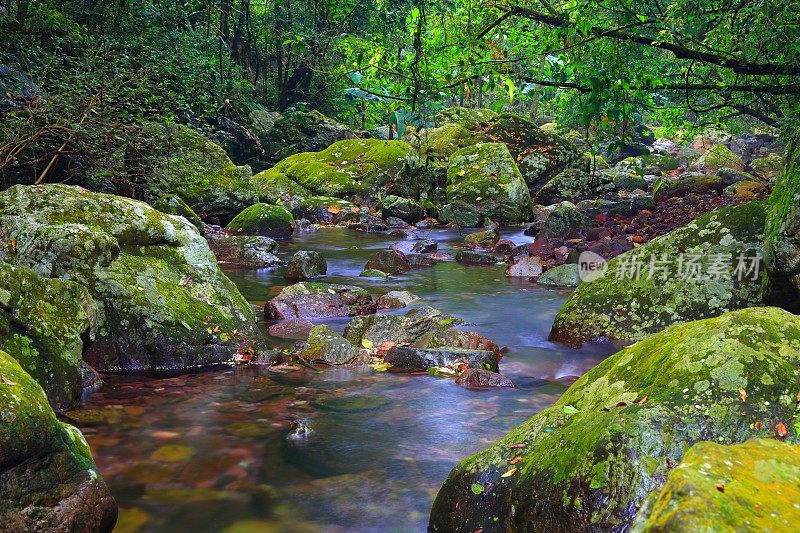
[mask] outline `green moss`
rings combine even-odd
[[[497,117],[497,113],[489,109],[457,107],[451,107],[437,113],[435,122],[440,126],[451,124],[456,124],[470,129],[474,128],[479,124],[490,120]]]
[[[666,484],[660,492],[653,493],[634,524],[633,531],[760,531],[789,530],[800,521],[800,447],[768,439],[753,439],[737,445],[723,445],[711,442],[701,442],[693,446],[686,452],[680,465],[670,473]]]
[[[759,270],[759,279],[743,275],[741,281],[734,275],[740,256],[751,258],[762,252],[761,241],[764,229],[765,206],[763,202],[750,203],[725,208],[705,214],[688,225],[612,259],[603,277],[589,283],[582,283],[564,304],[556,317],[550,338],[574,344],[600,338],[607,338],[622,342],[636,341],[671,324],[717,315],[729,310],[761,304],[760,286],[763,269]],[[691,259],[700,264],[703,277],[681,275],[681,256],[687,262]],[[707,276],[711,263],[720,260],[731,274],[717,278]],[[691,271],[684,265],[682,273],[686,274]],[[655,265],[650,276],[651,259]],[[633,275],[638,267],[640,275]]]
[[[432,515],[433,530],[444,531],[458,523],[467,531],[479,526],[484,517],[493,515],[518,530],[544,529],[566,523],[580,529],[591,524],[601,529],[622,528],[630,524],[646,494],[661,485],[671,466],[679,462],[685,449],[695,441],[709,439],[732,444],[771,431],[777,422],[790,419],[795,408],[794,396],[800,384],[800,318],[776,308],[751,308],[671,327],[613,355],[576,381],[553,406],[534,416],[485,451],[463,461],[452,472],[437,498]],[[473,482],[494,484],[494,497],[477,502],[468,491]],[[508,469],[507,462],[517,454],[523,457],[518,473],[508,478],[499,477]],[[692,385],[703,381],[709,384],[702,393],[694,391]],[[762,375],[770,375],[774,385],[763,385]],[[742,401],[739,387],[747,391],[747,402]],[[790,438],[795,439],[794,429],[789,428]],[[452,506],[461,498],[459,509]]]
[[[177,195],[163,195],[150,203],[156,209],[164,213],[180,216],[184,217],[202,233],[203,231],[203,224],[201,219],[183,199]]]
[[[753,159],[750,163],[753,172],[763,178],[771,178],[776,176],[784,169],[784,157],[775,153],[771,153],[764,157]]]
[[[512,223],[524,222],[532,218],[532,210],[530,194],[515,162],[505,145],[498,143],[483,143],[459,150],[451,157],[447,172],[447,200],[451,203],[462,203],[471,206],[483,215],[499,222]]]
[[[294,219],[291,213],[283,207],[259,203],[246,208],[241,212],[226,226],[227,230],[235,234],[252,235],[258,235],[281,239],[291,238],[294,227]]]
[[[465,147],[473,145],[482,140],[463,125],[456,123],[448,123],[441,127],[425,130],[420,133],[420,154],[425,159],[447,159],[458,150]]]
[[[693,164],[693,168],[703,169],[707,171],[715,171],[721,168],[730,168],[741,171],[745,168],[742,159],[723,144],[715,144]]]

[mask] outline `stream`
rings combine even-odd
[[[68,416],[87,436],[98,466],[121,507],[117,532],[279,532],[425,531],[433,497],[455,463],[482,449],[533,414],[554,403],[572,381],[612,352],[612,347],[592,345],[577,351],[546,340],[555,314],[570,292],[536,286],[526,280],[505,278],[503,266],[479,267],[446,262],[386,280],[358,277],[369,257],[399,239],[338,228],[320,228],[281,245],[281,255],[287,257],[299,249],[319,251],[328,261],[328,282],[357,284],[377,293],[403,289],[422,297],[415,305],[429,305],[467,321],[465,328],[482,333],[507,350],[499,369],[517,384],[517,389],[466,390],[447,378],[334,368],[314,374],[310,382],[298,387],[276,384],[263,368],[242,366],[169,377],[112,376]],[[281,268],[244,270],[225,269],[247,299],[260,306],[286,284]],[[447,252],[464,237],[457,229],[422,230],[418,236],[438,240],[440,252]],[[519,229],[501,234],[519,244],[531,241]],[[323,321],[341,332],[349,319],[328,319]],[[276,347],[292,345],[283,339],[270,339]]]

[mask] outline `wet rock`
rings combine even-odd
[[[491,250],[499,240],[499,232],[494,228],[476,232],[467,235],[464,239],[463,242],[465,246],[472,247],[482,248]]]
[[[117,505],[93,461],[88,444],[78,429],[57,420],[40,385],[21,368],[17,361],[5,352],[0,352],[0,451],[0,523],[5,531],[40,531],[111,532],[117,519]]]
[[[477,207],[468,205],[462,202],[452,202],[443,206],[439,214],[439,219],[445,223],[450,223],[460,227],[477,227],[484,221],[484,215]]]
[[[422,239],[414,242],[411,248],[411,252],[419,254],[432,253],[438,251],[438,245],[437,241],[430,239]]]
[[[52,407],[57,410],[63,410],[77,403],[84,388],[82,371],[82,354],[95,334],[96,318],[95,302],[84,287],[74,282],[58,279],[42,278],[30,269],[0,262],[0,349],[12,356],[44,389]]]
[[[382,200],[381,209],[384,217],[395,217],[412,224],[424,219],[425,214],[425,210],[420,203],[414,200],[393,195],[389,195]]]
[[[278,243],[269,237],[259,236],[215,236],[208,239],[210,248],[220,263],[259,268],[283,265],[284,261],[276,255],[279,247]]]
[[[269,367],[267,371],[268,377],[277,383],[285,385],[296,386],[304,385],[311,381],[311,373],[305,367],[290,365],[275,365]]]
[[[498,371],[497,361],[493,352],[485,350],[478,350],[450,347],[444,347],[428,349],[409,347],[393,347],[386,354],[385,361],[395,369],[424,370],[435,367],[458,368],[462,365],[472,368],[485,368],[494,372]]]
[[[297,201],[292,203],[291,211],[295,219],[306,219],[312,223],[323,224],[337,224],[358,214],[358,209],[355,205],[348,201],[328,196],[312,196],[301,198]]]
[[[800,510],[796,504],[800,499],[800,447],[765,438],[760,438],[733,445],[725,445],[707,441],[698,443],[688,449],[679,465],[669,473],[666,485],[658,492],[654,492],[643,507],[634,523],[632,531],[698,531],[703,529],[717,531],[746,529],[752,531],[765,531],[775,529],[790,529],[800,521]]]
[[[294,219],[290,212],[280,206],[257,203],[243,210],[226,226],[226,230],[237,235],[265,236],[275,239],[290,239],[294,230]]]
[[[459,150],[451,157],[447,170],[447,201],[451,204],[464,204],[485,217],[489,217],[501,223],[518,223],[530,220],[532,216],[530,195],[526,184],[511,154],[506,146],[500,143],[484,143]]]
[[[484,368],[468,368],[456,380],[456,384],[466,388],[480,388],[503,387],[507,387],[511,388],[515,387],[514,383],[509,379],[496,372],[493,372]]]
[[[390,274],[400,274],[411,270],[411,266],[403,253],[396,250],[381,250],[371,257],[365,266],[365,270],[378,270]]]
[[[510,240],[506,239],[499,239],[492,250],[493,253],[504,255],[513,255],[513,252],[517,246]]]
[[[420,307],[411,310],[404,315],[379,314],[354,318],[345,328],[344,335],[353,345],[361,346],[366,338],[374,347],[379,347],[385,343],[407,344],[420,348],[454,347],[490,351],[499,359],[501,351],[497,345],[485,337],[476,333],[462,331],[454,328],[462,322],[454,317],[445,315],[432,307]]]
[[[380,270],[374,269],[366,269],[359,274],[360,277],[375,278],[387,279],[390,277],[387,273]]]
[[[325,325],[314,326],[310,333],[306,345],[302,350],[300,356],[301,358],[311,364],[320,363],[338,366],[342,365],[363,363],[359,358],[359,350],[348,341],[329,327]]]
[[[389,291],[389,292],[379,297],[377,301],[377,305],[378,309],[396,309],[405,307],[420,298],[407,291]]]
[[[337,396],[322,398],[314,402],[313,405],[322,409],[330,411],[343,412],[360,412],[376,410],[386,407],[390,402],[387,398],[379,396],[366,396],[358,395],[356,396]]]
[[[100,372],[169,370],[215,364],[231,360],[242,346],[240,338],[250,346],[259,346],[261,337],[252,310],[233,284],[221,271],[206,241],[186,219],[161,213],[144,203],[125,198],[89,192],[81,188],[62,185],[15,186],[0,194],[0,238],[5,242],[17,242],[16,254],[7,249],[0,250],[0,259],[33,269],[42,276],[68,278],[86,287],[97,305],[97,331],[94,342],[84,354],[84,359]]]
[[[371,314],[376,312],[376,307],[372,297],[367,291],[359,287],[347,285],[307,282],[303,282],[286,287],[275,297],[266,303],[265,312],[269,319],[278,320],[290,318],[337,317]]]
[[[392,216],[388,216],[385,220],[387,224],[390,228],[406,228],[410,225],[406,221],[397,217]],[[407,234],[404,232],[400,232],[405,236]]]
[[[544,286],[563,287],[577,287],[581,282],[579,274],[579,268],[577,264],[566,264],[554,267],[547,270],[537,278],[537,283]]]
[[[290,260],[284,273],[285,279],[292,281],[300,281],[327,274],[327,263],[324,257],[320,253],[313,251],[299,251],[294,254]]]
[[[290,339],[298,339],[303,340],[307,339],[310,332],[314,325],[313,323],[305,319],[301,319],[288,319],[269,326],[268,330],[270,335],[274,337]]]
[[[603,276],[595,281],[580,284],[558,313],[551,334],[551,339],[572,344],[602,338],[625,342],[634,342],[675,323],[715,316],[730,310],[762,304],[760,290],[763,271],[748,270],[761,252],[765,207],[763,202],[754,201],[709,212],[688,224],[637,248],[632,249],[610,260]]]
[[[593,225],[592,220],[586,215],[579,211],[574,207],[564,205],[554,209],[545,221],[541,229],[536,235],[536,241],[547,241],[555,239],[568,239],[580,237],[584,231]]]
[[[509,261],[508,267],[506,268],[505,275],[508,277],[518,277],[537,278],[543,273],[543,266],[542,262],[538,257],[530,256],[522,256]]]
[[[800,352],[800,318],[776,308],[751,308],[704,320],[673,326],[607,358],[577,381],[561,397],[555,405],[535,415],[486,450],[461,462],[449,475],[434,504],[429,525],[431,531],[473,531],[490,524],[493,516],[504,528],[533,531],[562,530],[565,523],[578,530],[627,530],[648,493],[663,486],[672,467],[680,462],[689,446],[701,440],[740,443],[793,416],[795,401],[781,401],[783,395],[800,387],[797,363]],[[508,462],[517,455],[523,458],[512,467]],[[740,389],[747,391],[747,402],[742,401]],[[473,490],[476,484],[491,490]]]
[[[722,181],[723,186],[727,187],[735,183],[745,181],[758,181],[754,176],[746,172],[728,168],[722,168],[717,171],[717,174]]]
[[[436,262],[430,254],[411,253],[406,255],[406,259],[407,259],[412,268],[424,268],[431,267]]]
[[[499,260],[499,258],[493,254],[469,250],[461,250],[456,253],[455,258],[457,262],[470,265],[487,266],[496,264]]]
[[[299,234],[316,231],[316,229],[313,223],[307,219],[303,218],[295,219],[295,234]]]

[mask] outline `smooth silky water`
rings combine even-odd
[[[456,385],[452,379],[361,370],[331,369],[314,374],[310,382],[297,388],[273,383],[263,369],[251,367],[228,368],[167,378],[111,377],[71,415],[87,436],[100,469],[121,507],[120,531],[219,531],[242,532],[299,531],[424,531],[435,493],[456,462],[482,449],[533,414],[554,402],[573,378],[585,372],[613,350],[607,346],[589,346],[577,351],[546,340],[554,316],[569,292],[539,287],[525,280],[506,279],[502,266],[480,267],[447,262],[385,280],[358,277],[370,255],[399,239],[336,228],[321,228],[282,246],[281,254],[287,257],[299,249],[320,251],[328,260],[328,282],[357,284],[378,293],[396,289],[408,290],[422,298],[414,305],[429,305],[467,321],[464,328],[483,333],[508,351],[500,364],[501,372],[517,383],[517,389],[467,390]],[[281,268],[226,271],[249,301],[261,305],[285,284]],[[419,236],[438,240],[440,253],[464,238],[457,230],[420,231]],[[518,244],[531,240],[519,231],[502,235]],[[341,332],[348,319],[328,319],[324,321]],[[273,338],[274,346],[287,346],[287,342]]]

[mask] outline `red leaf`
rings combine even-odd
[[[509,448],[516,449],[526,448],[527,444],[521,443],[516,443],[518,444],[513,444],[509,445]]]
[[[785,425],[781,422],[780,422],[776,425],[776,429],[775,427],[776,432],[779,437],[784,438],[788,435],[788,431]]]

